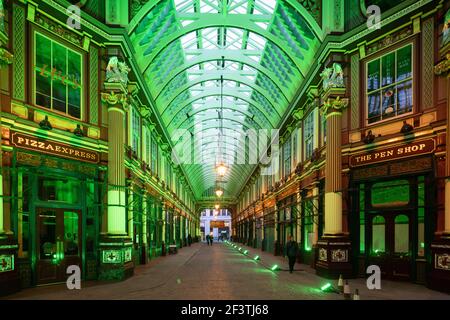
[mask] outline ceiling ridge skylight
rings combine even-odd
[[[193,131],[200,128],[209,134],[218,133],[219,124],[223,122],[223,131],[226,138],[235,141],[232,132],[241,132],[251,128],[273,128],[278,125],[302,82],[305,73],[311,64],[314,53],[321,41],[315,37],[306,21],[297,10],[286,1],[266,0],[160,0],[141,21],[130,36],[137,53],[137,59],[154,98],[163,122],[169,134],[180,127]],[[191,183],[197,183],[196,198],[215,183],[214,163],[200,168],[196,165],[182,165]],[[233,165],[234,158],[226,154],[225,159],[231,162],[228,182],[224,187],[230,192],[236,192],[254,165]],[[212,143],[203,145],[194,143],[203,158],[221,151]],[[230,142],[227,146],[229,154],[237,154],[239,149]],[[223,77],[223,106],[221,102],[221,77]],[[223,120],[219,120],[219,110],[222,110]]]

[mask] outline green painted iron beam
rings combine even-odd
[[[240,63],[253,69],[258,71],[272,81],[283,95],[286,100],[290,101],[294,95],[295,90],[293,81],[286,84],[280,83],[277,75],[272,71],[260,65],[243,53],[242,50],[233,50],[223,51],[219,49],[198,49],[198,56],[185,62],[185,64],[181,65],[172,71],[167,77],[164,83],[151,93],[157,98],[168,84],[177,76],[183,72],[197,65],[213,61],[221,60],[224,57],[225,62],[233,62]],[[303,78],[300,74],[296,74],[296,79],[301,81]],[[151,75],[151,77],[156,75]]]

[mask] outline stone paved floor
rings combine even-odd
[[[285,271],[272,272],[268,268],[275,263],[286,269],[287,263],[283,258],[274,256],[256,249],[245,247],[249,252],[249,257],[222,243],[216,243],[212,246],[208,246],[202,242],[180,250],[177,255],[172,255],[156,259],[145,266],[138,266],[135,270],[135,275],[125,281],[112,283],[95,281],[91,282],[82,282],[82,290],[68,290],[65,285],[55,285],[26,289],[5,299],[160,299],[169,300],[190,299],[194,300],[219,299],[231,299],[235,300],[248,299],[274,300],[281,299],[322,299],[343,300],[342,295],[331,293],[323,293],[318,288],[328,281],[315,275],[314,270],[302,264],[297,264],[295,273],[291,274]],[[450,295],[437,292],[428,289],[423,286],[407,283],[382,281],[382,290],[371,291],[366,288],[364,279],[353,279],[349,281],[352,291],[358,287],[362,299],[450,299]],[[251,259],[256,254],[260,255],[261,261],[257,262]]]

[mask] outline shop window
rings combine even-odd
[[[314,241],[314,208],[312,200],[305,200],[304,207],[304,238],[303,236],[304,242],[304,249],[307,251],[311,251]]]
[[[367,63],[367,85],[366,89],[368,124],[372,123],[407,113],[412,111],[413,104],[412,75],[412,45],[410,44],[399,49],[389,53]]]
[[[385,243],[386,229],[386,225],[385,218],[382,216],[375,216],[372,220],[372,253],[376,255],[380,254],[385,253]]]
[[[152,138],[151,145],[151,170],[153,174],[156,174],[157,172],[158,160],[158,147],[156,142],[154,138]]]
[[[425,194],[424,177],[419,177],[418,184],[418,244],[417,253],[418,257],[424,257],[425,255],[425,216],[425,211],[424,207],[425,199]]]
[[[43,213],[39,215],[40,222],[39,226],[40,254],[40,259],[50,260],[54,258],[56,253],[56,211],[48,211]]]
[[[324,114],[322,115],[321,116],[321,131],[322,145],[323,147],[326,143],[326,131],[327,127],[326,122],[327,124],[326,115]]]
[[[138,158],[140,155],[140,151],[141,129],[141,120],[140,115],[136,109],[132,107],[131,112],[131,146],[132,150],[137,153]]]
[[[312,155],[314,148],[314,116],[315,112],[313,111],[309,113],[304,122],[304,132],[305,154],[305,159],[309,159]]]
[[[364,212],[365,206],[365,190],[364,185],[363,183],[360,187],[359,205],[360,213],[360,253],[364,253],[365,251],[365,210]]]
[[[21,170],[19,170],[18,175],[18,229],[17,231],[19,248],[18,249],[18,254],[20,258],[28,257],[30,234],[30,228],[29,207],[31,192],[29,181],[29,176]]]
[[[284,145],[283,150],[284,169],[284,177],[288,177],[291,171],[291,142],[288,138]]]
[[[395,245],[394,249],[395,253],[408,253],[409,251],[409,217],[405,215],[399,215],[395,217]]]
[[[297,155],[297,149],[298,129],[297,130],[296,129],[292,135],[292,154],[293,164],[294,168],[296,166],[298,162]]]
[[[145,127],[144,126],[145,138],[145,154],[143,151],[144,156],[143,157],[145,162],[150,166],[151,164],[151,134],[149,129]]]
[[[81,119],[83,81],[82,80],[82,55],[63,46],[39,33],[35,32],[35,64],[34,68],[35,72],[35,104],[39,106],[63,113],[79,119]]]
[[[43,177],[42,176],[38,178],[38,196],[41,201],[55,201],[64,202],[68,203],[75,204],[79,203],[80,197],[80,192],[81,188],[80,181],[71,179],[63,179]]]
[[[372,200],[372,207],[388,207],[403,206],[408,205],[409,201],[410,192],[409,183],[407,180],[397,180],[393,181],[376,183],[372,186],[371,192]]]
[[[86,202],[87,206],[86,229],[86,253],[92,256],[95,249],[94,244],[97,237],[97,231],[95,223],[95,218],[98,214],[99,209],[99,205],[98,201],[96,197],[95,186],[95,182],[91,180],[86,181]]]
[[[64,252],[65,256],[79,256],[79,228],[78,230],[79,224],[79,217],[77,213],[71,212],[64,212]]]

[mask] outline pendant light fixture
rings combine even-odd
[[[222,74],[220,80],[221,86],[221,102],[219,116],[220,129],[219,129],[218,150],[218,158],[219,158],[216,166],[216,170],[217,174],[221,177],[225,176],[227,169],[226,165],[224,163],[222,154],[223,134],[223,83],[224,79]],[[222,57],[222,68],[224,68],[224,57]]]

